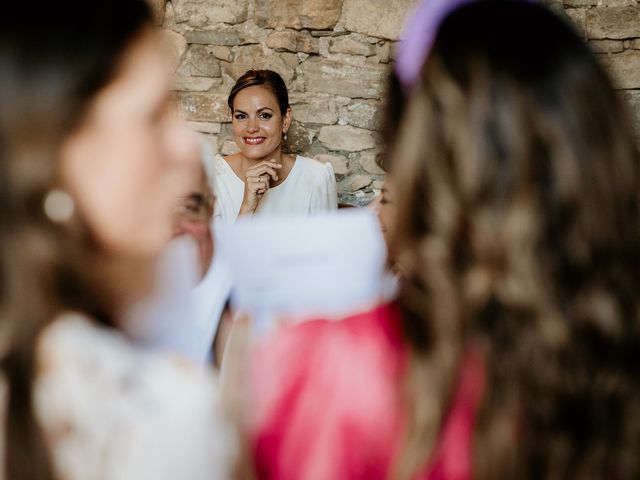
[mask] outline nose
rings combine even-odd
[[[247,127],[247,131],[251,133],[254,133],[258,131],[258,127],[257,120],[254,118],[249,118],[248,120]]]

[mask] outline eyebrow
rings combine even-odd
[[[272,111],[274,110],[269,107],[263,107],[259,109],[258,108],[257,113],[260,113],[264,111],[269,111],[274,112]],[[236,108],[234,111],[234,113],[241,113],[246,114],[248,113],[240,109]]]

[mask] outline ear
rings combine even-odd
[[[286,112],[283,118],[283,133],[287,133],[287,132],[290,127],[292,119],[292,111],[290,107],[288,107]]]

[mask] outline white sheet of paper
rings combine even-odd
[[[385,271],[386,249],[377,220],[371,211],[366,209],[350,209],[306,217],[253,217],[241,218],[234,224],[216,224],[216,249],[231,271],[234,285],[231,298],[234,310],[246,311],[252,316],[258,333],[268,331],[275,321],[300,321],[311,318],[337,318],[369,308],[389,297],[390,276]]]

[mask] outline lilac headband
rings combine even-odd
[[[395,67],[395,72],[404,88],[411,89],[415,83],[432,47],[442,21],[452,12],[458,8],[474,0],[424,0],[414,12],[405,26],[399,46]]]

